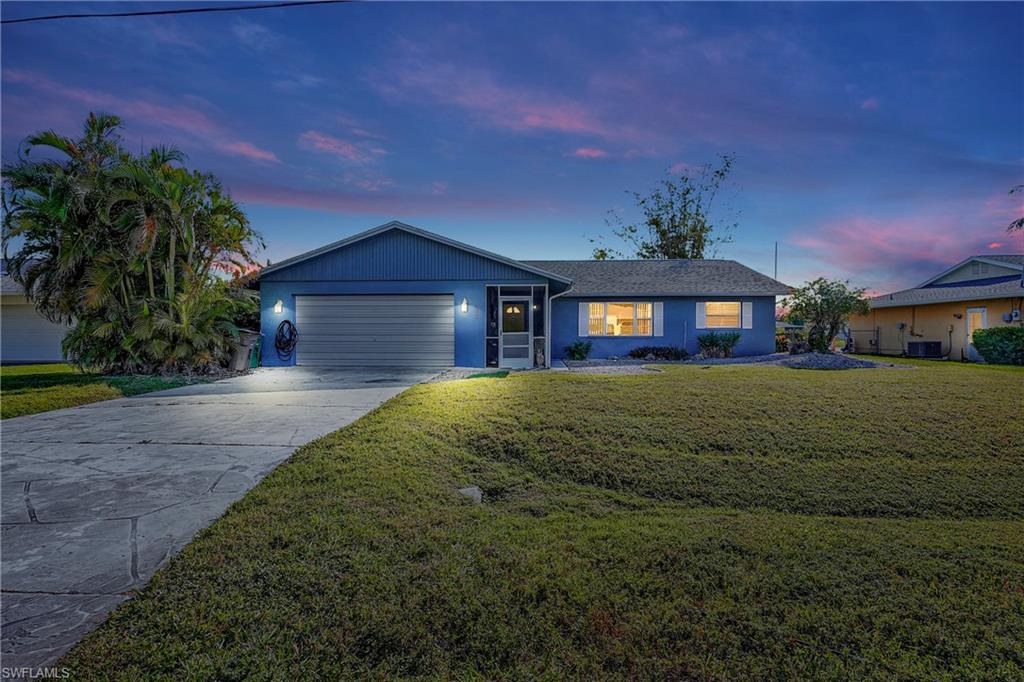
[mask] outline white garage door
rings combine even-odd
[[[57,362],[64,361],[60,346],[64,336],[68,330],[67,326],[51,323],[37,313],[33,305],[21,303],[8,303],[4,301],[0,306],[0,361],[5,363],[20,362]]]
[[[452,295],[405,295],[333,296],[296,296],[296,324],[299,337],[295,358],[299,365],[443,367],[454,365],[454,307]]]

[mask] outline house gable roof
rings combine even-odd
[[[564,297],[603,296],[692,296],[696,295],[761,296],[788,295],[790,287],[733,260],[667,260],[584,260],[564,261],[530,260],[526,264],[563,274],[574,282]]]
[[[871,308],[881,308],[992,299],[1024,296],[1024,255],[985,255],[968,257],[924,282],[917,287],[872,297],[869,302]],[[1017,271],[1022,274],[987,274],[983,276],[975,276],[971,279],[946,282],[939,281],[973,262],[987,263],[1001,269],[996,272]]]
[[[568,285],[572,281],[562,275],[547,271],[529,264],[486,251],[398,221],[390,222],[266,267],[259,272],[260,277],[283,270],[304,262],[394,230],[402,231],[429,240],[536,275]]]
[[[917,288],[923,288],[952,273],[974,261],[1004,268],[1020,270],[1024,269],[1024,255],[977,255],[966,258],[942,272],[919,284]]]

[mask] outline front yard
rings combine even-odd
[[[69,365],[61,363],[56,364],[14,365],[0,367],[0,418],[4,419],[81,405],[116,398],[181,386],[185,383],[185,379],[144,376],[119,376],[115,377],[84,373]]]
[[[327,679],[375,677],[805,679],[810,678],[1020,679],[1024,672],[1024,434],[1021,371],[983,371],[957,366],[827,372],[744,366],[676,366],[654,375],[618,377],[533,373],[416,386],[356,423],[301,449],[204,532],[146,587],[60,662],[82,679]],[[474,506],[455,492],[468,484],[483,488],[484,504]]]

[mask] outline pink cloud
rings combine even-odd
[[[494,127],[517,131],[545,131],[592,135],[607,138],[621,137],[624,131],[613,129],[594,116],[594,108],[561,95],[520,86],[510,86],[497,83],[488,71],[476,68],[466,68],[449,63],[426,61],[421,54],[400,63],[391,73],[374,73],[368,82],[384,95],[393,99],[424,98],[438,102],[460,106]]]
[[[998,239],[1006,226],[990,223],[978,225],[977,218],[970,218],[972,206],[949,207],[920,216],[883,218],[864,216],[854,216],[833,220],[813,229],[805,230],[791,239],[790,243],[800,248],[807,259],[817,264],[813,274],[831,277],[847,278],[876,290],[888,291],[915,286],[924,279],[971,255],[1006,248],[1007,243]]]
[[[599,159],[606,158],[609,156],[608,152],[602,149],[590,147],[580,147],[573,151],[572,155],[578,158],[585,159]]]
[[[868,111],[877,111],[880,107],[880,100],[876,97],[870,97],[860,102],[860,109]]]
[[[241,141],[236,142],[226,143],[217,145],[217,148],[226,153],[251,159],[257,161],[279,162],[278,157],[272,152],[259,148],[249,142]]]
[[[301,146],[339,157],[348,161],[359,162],[367,161],[374,156],[386,155],[388,151],[376,145],[359,142],[353,142],[314,130],[308,130],[299,137],[299,142]]]
[[[376,173],[346,173],[342,180],[347,184],[355,186],[367,192],[378,192],[395,184],[391,179]]]
[[[115,113],[136,129],[140,127],[171,129],[186,134],[230,155],[243,157],[256,161],[279,161],[274,153],[260,148],[250,142],[236,139],[230,131],[215,122],[203,112],[191,107],[163,104],[147,99],[125,99],[104,92],[64,85],[38,74],[6,68],[3,72],[3,82],[23,85],[33,90],[53,97],[60,107],[70,100],[94,110],[101,110]]]
[[[368,192],[340,191],[336,189],[312,190],[293,187],[252,184],[238,184],[232,186],[232,196],[243,202],[277,206],[283,206],[331,212],[416,217],[435,215],[470,215],[491,214],[496,211],[522,210],[523,200],[502,200],[491,197],[455,197],[430,193],[402,193],[390,191]]]

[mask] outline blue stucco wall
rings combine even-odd
[[[775,297],[761,297],[636,298],[643,301],[661,301],[664,305],[664,335],[645,337],[578,337],[578,304],[582,301],[604,301],[613,302],[633,299],[613,298],[557,298],[552,301],[552,330],[551,351],[553,359],[562,359],[566,358],[565,347],[577,341],[590,341],[592,345],[591,357],[625,356],[633,348],[644,345],[670,346],[682,346],[691,354],[697,352],[697,336],[707,330],[696,330],[696,301],[752,301],[753,329],[736,329],[743,335],[734,350],[734,355],[755,355],[771,353],[775,351]]]
[[[545,284],[546,279],[514,267],[399,230],[394,230],[274,272],[260,279],[261,309],[261,331],[264,336],[262,358],[265,366],[294,365],[295,355],[289,360],[280,360],[273,345],[277,327],[285,319],[295,322],[295,297],[299,295],[452,294],[455,307],[455,362],[457,366],[483,367],[485,363],[485,342],[486,284]],[[279,299],[283,302],[283,310],[279,315],[272,310]],[[464,297],[470,309],[464,314],[458,307]],[[302,330],[298,328],[300,345]]]

